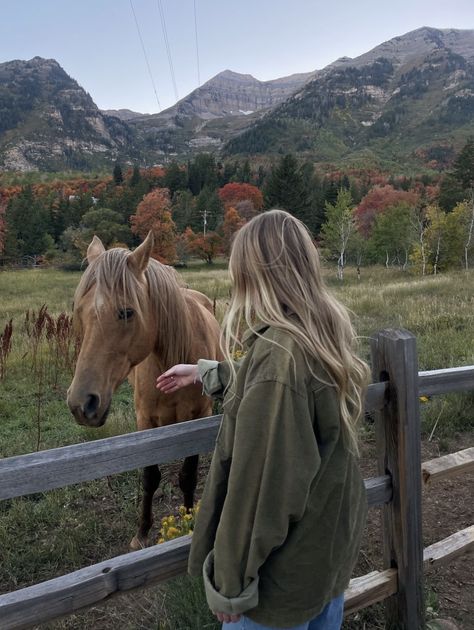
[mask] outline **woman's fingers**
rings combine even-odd
[[[157,378],[156,385],[157,389],[164,393],[171,393],[178,390],[183,387],[196,383],[197,365],[180,364],[174,366],[162,374]]]

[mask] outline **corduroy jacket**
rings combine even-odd
[[[355,456],[347,446],[341,427],[337,389],[329,384],[323,368],[314,361],[310,371],[302,350],[289,333],[263,324],[246,337],[247,354],[239,365],[235,384],[225,395],[223,416],[193,535],[188,571],[193,576],[203,573],[208,603],[212,611],[233,614],[244,614],[259,623],[283,628],[301,624],[315,617],[331,599],[341,594],[347,586],[356,561],[366,514],[366,494]],[[229,378],[229,366],[224,362],[199,361],[204,393],[222,398]]]

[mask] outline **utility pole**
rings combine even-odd
[[[204,237],[206,235],[207,221],[207,210],[205,207],[202,213],[203,217],[203,233]]]

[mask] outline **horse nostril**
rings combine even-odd
[[[84,415],[90,420],[95,416],[98,409],[100,405],[100,397],[94,394],[90,394],[88,397],[83,409]]]

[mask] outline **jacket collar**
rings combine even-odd
[[[242,338],[242,343],[248,348],[252,346],[258,336],[260,336],[270,327],[269,324],[261,322],[261,323],[254,325],[252,329],[248,329],[244,334]]]

